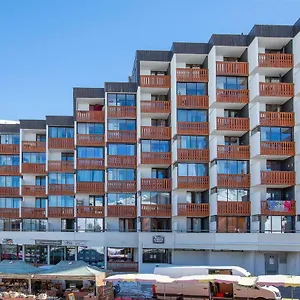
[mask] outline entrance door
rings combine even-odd
[[[268,275],[277,275],[278,273],[278,254],[265,254],[265,274]]]

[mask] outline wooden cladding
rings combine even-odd
[[[136,168],[137,164],[137,157],[135,156],[128,156],[112,155],[108,155],[107,158],[107,167],[128,168]]]
[[[258,66],[261,67],[281,68],[293,68],[293,54],[277,53],[259,53],[258,58]]]
[[[209,160],[209,149],[178,149],[177,152],[177,161],[180,162],[189,162],[187,161],[194,162],[201,162],[203,161],[208,162]]]
[[[35,219],[41,219],[46,218],[46,210],[44,208],[26,207],[22,207],[21,210],[21,216],[22,218]]]
[[[217,201],[217,214],[221,216],[247,216],[251,214],[251,202],[231,201]]]
[[[177,185],[178,189],[190,189],[194,190],[195,189],[204,190],[209,189],[209,176],[178,176],[177,179]]]
[[[292,98],[294,95],[294,84],[292,83],[272,83],[260,82],[259,85],[259,94],[260,96],[279,97],[285,97]]]
[[[20,151],[19,144],[0,144],[0,154],[20,154]]]
[[[136,206],[130,205],[108,205],[107,208],[107,216],[110,217],[130,218],[136,218],[137,216],[137,210]]]
[[[144,217],[171,217],[172,215],[172,208],[171,204],[142,204],[141,207],[141,216]]]
[[[282,185],[287,186],[291,186],[295,185],[295,172],[291,171],[261,171],[261,184],[264,185],[274,185],[278,186]]]
[[[74,138],[48,138],[48,148],[51,149],[74,149]]]
[[[207,122],[177,122],[177,134],[182,135],[208,135],[209,133],[209,123]]]
[[[271,126],[290,127],[295,127],[294,112],[260,112],[260,125],[263,126]]]
[[[136,118],[136,106],[107,106],[107,117],[110,118]]]
[[[250,159],[250,146],[234,146],[228,145],[230,146],[224,145],[218,145],[217,148],[217,158],[220,159],[232,159],[237,160]]]
[[[49,159],[48,164],[48,172],[58,172],[73,173],[74,171],[74,161],[61,161],[59,160],[55,161],[50,161]]]
[[[263,155],[288,156],[294,156],[295,154],[295,143],[293,142],[261,142],[260,147],[260,154]]]
[[[171,87],[171,83],[170,76],[166,75],[141,75],[140,78],[140,85],[141,87],[156,88],[169,88]]]
[[[22,185],[22,196],[27,196],[42,197],[46,197],[46,188],[45,186],[29,185]]]
[[[100,123],[104,123],[105,121],[105,112],[103,111],[76,111],[76,121],[79,122],[85,122]]]
[[[171,102],[169,101],[147,101],[143,100],[140,102],[141,108],[141,112],[144,113],[160,113],[158,114],[165,113],[170,114],[171,112]]]
[[[19,187],[0,187],[0,193],[1,197],[19,197],[20,191]]]
[[[19,217],[19,209],[17,208],[0,208],[0,218],[1,218],[18,219]]]
[[[296,202],[293,200],[284,200],[280,201],[274,200],[270,200],[266,201],[264,200],[262,201],[261,202],[261,215],[274,216],[295,216],[296,214]]]
[[[78,158],[77,161],[76,166],[77,170],[92,170],[103,169],[105,168],[104,163],[104,159],[102,158]]]
[[[76,185],[76,192],[79,193],[85,193],[89,194],[94,195],[104,194],[104,182],[77,182]]]
[[[104,206],[77,206],[76,209],[76,216],[80,218],[103,218],[104,216]]]
[[[48,217],[59,218],[74,218],[74,208],[72,207],[49,207],[48,210]]]
[[[23,141],[22,144],[22,152],[45,152],[46,150],[46,144],[45,142],[35,141]]]
[[[141,126],[141,139],[150,139],[167,140],[171,139],[171,127],[152,126]]]
[[[167,165],[171,165],[172,162],[171,157],[171,152],[142,152],[141,155],[141,163],[144,164],[154,164]]]
[[[126,143],[135,143],[137,142],[136,131],[130,130],[108,130],[107,133],[107,141],[113,143],[121,143],[119,142]]]
[[[48,187],[48,194],[51,195],[74,195],[74,185],[72,184],[49,184]]]
[[[187,108],[202,109],[208,109],[209,105],[209,100],[208,96],[187,95],[177,95],[177,107],[187,109]]]
[[[217,177],[217,183],[218,187],[223,188],[249,188],[250,186],[250,174],[218,174]]]
[[[128,192],[136,192],[137,189],[136,182],[135,180],[108,180],[107,185],[107,191],[110,192],[115,192],[119,193]]]
[[[107,270],[110,270],[114,272],[118,272],[133,273],[137,273],[138,271],[138,262],[133,262],[127,261],[125,262],[107,262]]]
[[[103,146],[105,145],[105,141],[104,134],[77,134],[77,145],[80,146]]]
[[[0,175],[5,175],[16,176],[20,175],[20,168],[17,164],[16,166],[14,165],[0,165]]]
[[[176,73],[176,77],[178,82],[208,82],[208,69],[192,68],[177,68]]]
[[[248,76],[249,73],[248,68],[248,62],[239,62],[221,61],[217,61],[216,64],[216,75],[221,75],[240,76]]]
[[[46,172],[46,164],[42,164],[28,163],[22,163],[22,173],[31,174],[45,174]]]
[[[172,179],[170,178],[165,179],[149,178],[142,178],[141,181],[141,190],[144,191],[171,191],[172,189]]]
[[[217,102],[228,103],[240,103],[247,104],[249,101],[249,91],[247,90],[239,90],[221,89],[216,89],[216,100]]]
[[[177,210],[178,210],[177,214],[178,216],[195,217],[208,217],[209,215],[209,205],[208,203],[198,204],[182,203],[178,203]]]
[[[250,127],[250,125],[249,118],[235,118],[217,117],[217,130],[230,131],[249,131]]]

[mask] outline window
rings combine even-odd
[[[209,232],[209,218],[187,218],[187,231],[190,232]]]
[[[168,169],[164,169],[152,168],[151,174],[151,178],[164,179],[171,177],[169,175],[169,171]]]
[[[167,232],[172,231],[172,229],[171,218],[143,218],[145,217],[141,218],[141,223],[142,231],[147,232]]]
[[[74,161],[74,154],[72,153],[62,153],[61,156],[61,160],[64,161]]]
[[[97,266],[101,268],[102,266],[104,269],[104,259],[105,255],[104,251],[104,247],[99,247],[87,248],[86,246],[84,247],[78,247],[78,257],[77,259],[85,262],[90,265]]]
[[[266,170],[269,171],[282,171],[283,168],[282,163],[281,161],[277,161],[267,160],[266,163]]]
[[[203,136],[179,136],[178,141],[178,149],[207,149],[208,147],[208,141],[207,137]]]
[[[186,200],[188,204],[189,203],[196,204],[207,203],[209,202],[209,198],[207,193],[203,192],[187,192]]]
[[[135,180],[136,176],[135,175],[135,169],[108,169],[108,180]]]
[[[283,110],[282,105],[276,104],[266,104],[266,111],[269,112],[282,112]]]
[[[164,76],[168,75],[167,71],[156,71],[152,70],[150,73],[150,75],[160,76]]]
[[[77,123],[77,133],[80,134],[104,134],[104,124],[98,123]]]
[[[280,83],[282,81],[280,77],[267,77],[266,75],[265,80],[265,82],[268,83]]]
[[[108,119],[108,130],[128,130],[132,131],[136,130],[136,122],[135,120],[117,119]]]
[[[104,171],[100,170],[78,170],[77,173],[77,181],[80,182],[103,182],[104,180]]]
[[[134,251],[134,249],[130,248],[107,248],[107,258],[108,262],[120,262],[133,261]]]
[[[208,120],[208,115],[207,110],[195,110],[185,109],[187,110],[182,109],[178,109],[177,112],[177,121],[180,122],[207,122]]]
[[[75,219],[61,219],[61,231],[64,232],[74,232],[75,230]]]
[[[207,164],[199,163],[179,163],[178,166],[178,176],[208,176],[208,166]]]
[[[44,134],[37,134],[36,137],[36,141],[39,142],[44,142],[45,144],[46,140],[46,135]]]
[[[240,117],[240,113],[242,113],[238,110],[226,109],[224,111],[224,117],[229,118],[231,118]]]
[[[19,198],[0,198],[0,208],[19,208],[20,206],[21,199]]]
[[[129,156],[135,156],[136,154],[136,147],[135,145],[127,144],[108,144],[108,155],[112,155]]]
[[[167,127],[168,125],[168,121],[165,119],[151,119],[151,126],[158,127]]]
[[[245,233],[249,232],[250,226],[250,217],[224,217],[218,216],[217,219],[217,232],[220,233]]]
[[[171,204],[171,195],[170,193],[160,192],[141,192],[141,200],[142,204],[155,204],[153,205],[162,204]]]
[[[39,264],[46,265],[47,263],[47,255],[48,251],[47,246],[40,246],[30,245],[26,245],[25,248],[25,262],[32,264]]]
[[[46,231],[47,221],[48,220],[40,219],[23,219],[22,222],[22,231]]]
[[[132,193],[108,193],[107,196],[108,205],[128,205],[135,206],[136,204],[136,194]]]
[[[170,143],[169,141],[159,140],[142,140],[141,142],[142,152],[170,152]]]
[[[47,199],[43,198],[36,198],[35,201],[35,208],[46,208]]]
[[[68,173],[49,173],[48,178],[49,176],[49,184],[74,184],[74,174]]]
[[[168,101],[168,95],[151,95],[151,101]]]
[[[104,158],[104,152],[103,148],[95,147],[78,147],[77,150],[77,157],[80,158]]]
[[[293,132],[292,128],[282,127],[261,127],[261,141],[282,141],[289,142],[293,141]]]
[[[248,77],[237,77],[229,76],[231,77],[221,76],[217,76],[216,81],[216,87],[217,89],[240,90],[244,90],[248,88]]]
[[[177,85],[177,94],[180,95],[207,95],[207,84],[205,83],[186,83],[178,82]]]
[[[73,207],[74,205],[74,197],[72,196],[49,196],[48,199],[49,203],[49,207]]]
[[[21,220],[17,219],[0,219],[0,231],[20,231],[20,228]]]
[[[226,146],[236,146],[240,145],[240,138],[238,137],[226,137],[225,135],[224,140],[225,147]]]
[[[168,249],[143,249],[143,263],[153,263],[151,264],[160,263],[171,264],[172,262],[172,250]]]
[[[44,176],[37,176],[35,180],[35,185],[38,186],[45,186],[46,184],[46,177]]]
[[[22,245],[8,245],[2,244],[1,247],[1,260],[22,260]]]
[[[77,231],[80,232],[100,232],[104,230],[104,224],[103,219],[97,218],[77,218]]]
[[[136,95],[134,94],[112,94],[108,93],[107,96],[108,102],[108,106],[135,106],[136,104]]]
[[[218,188],[217,191],[217,200],[220,201],[240,201],[245,202],[249,201],[249,190],[243,189],[222,189]]]
[[[248,169],[249,169],[248,165],[248,161],[227,160],[218,160],[217,163],[218,170],[218,174],[248,174]]]
[[[137,228],[136,224],[136,219],[121,219],[120,217],[119,222],[119,231],[122,232],[136,232]]]
[[[0,144],[19,144],[20,142],[20,136],[17,134],[0,134]]]
[[[49,127],[49,138],[74,138],[74,128],[72,127],[51,127],[53,126]]]
[[[45,164],[46,162],[46,153],[23,153],[22,163],[28,163],[41,164]]]
[[[261,216],[260,227],[260,232],[265,233],[290,233],[295,231],[295,217],[289,216]]]
[[[19,166],[19,155],[0,155],[0,166]]]
[[[16,176],[0,176],[0,187],[19,187],[20,183],[20,177]]]
[[[102,196],[89,196],[89,206],[104,206],[104,197]]]

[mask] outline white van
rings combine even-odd
[[[175,300],[181,296],[185,299],[197,299],[201,298],[208,299],[249,299],[263,300],[267,299],[278,300],[282,298],[279,290],[273,286],[265,287],[261,287],[257,286],[253,287],[247,287],[234,284],[216,283],[205,283],[187,282],[181,283],[175,282],[173,283],[164,284],[156,283],[153,287],[153,297],[160,299],[165,299]],[[252,275],[249,272],[242,268],[234,266],[190,266],[185,267],[156,267],[153,274],[166,275],[172,278],[179,278],[184,276],[218,274],[227,275],[248,276]]]

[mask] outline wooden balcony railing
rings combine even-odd
[[[45,142],[35,141],[23,141],[22,144],[22,152],[45,152],[46,150],[46,144]]]
[[[79,122],[87,122],[100,123],[104,123],[105,121],[105,112],[103,111],[77,111],[76,114],[76,121]]]
[[[171,157],[171,152],[142,152],[141,155],[141,163],[144,164],[156,164],[167,165],[171,165],[172,162]]]
[[[248,76],[249,73],[248,68],[248,63],[246,62],[239,62],[221,61],[217,61],[216,64],[216,75],[221,75],[240,76]]]
[[[48,172],[61,172],[70,173],[74,172],[74,161],[59,161],[61,160],[54,161],[50,161],[49,159],[48,164]]]
[[[220,159],[232,159],[237,160],[242,159],[250,159],[250,146],[234,146],[228,145],[230,146],[224,145],[218,145],[217,148],[217,158]]]
[[[48,207],[48,217],[61,218],[74,218],[74,208],[72,207]]]
[[[203,161],[208,162],[209,160],[209,149],[178,149],[177,152],[177,161],[182,162],[187,161],[194,162],[198,162]]]
[[[152,126],[141,126],[141,139],[150,139],[167,140],[171,139],[171,127]]]
[[[195,189],[204,190],[209,189],[209,176],[178,176],[177,181],[178,190],[179,189]]]
[[[108,205],[107,208],[107,216],[110,217],[130,218],[136,218],[137,216],[137,210],[136,206],[130,205]]]
[[[0,187],[0,193],[1,197],[16,197],[20,196],[20,191],[19,187]]]
[[[207,122],[177,122],[177,134],[182,135],[208,135],[209,133],[209,123]]]
[[[72,184],[49,184],[48,187],[48,194],[51,195],[74,195],[74,185]]]
[[[179,216],[194,217],[208,217],[209,215],[209,203],[198,204],[182,203],[178,203],[178,208],[177,206],[178,211],[177,215]]]
[[[296,202],[293,200],[284,200],[280,201],[276,200],[264,200],[262,201],[261,202],[261,215],[274,216],[295,216],[296,214]]]
[[[107,191],[110,192],[115,192],[119,193],[128,192],[136,192],[137,189],[136,182],[135,180],[109,180],[107,183]]]
[[[136,106],[107,106],[107,114],[108,118],[136,118]]]
[[[209,100],[208,96],[187,95],[186,95],[177,95],[177,108],[182,108],[187,109],[185,108],[204,109],[208,109],[209,104]]]
[[[13,175],[17,176],[20,175],[20,168],[17,164],[17,166],[13,165],[1,165],[0,168],[0,175],[15,176]]]
[[[259,85],[259,94],[260,96],[279,97],[285,97],[292,98],[294,95],[294,84],[292,83],[272,83],[260,82]]]
[[[144,191],[171,191],[172,189],[172,179],[170,178],[165,179],[149,178],[142,178],[141,181],[141,190]]]
[[[141,216],[146,217],[171,217],[172,215],[172,208],[171,204],[142,204],[141,207]]]
[[[235,118],[217,117],[217,130],[232,131],[249,131],[250,127],[249,122],[249,118]]]
[[[217,183],[218,187],[233,188],[249,188],[250,186],[250,174],[218,174],[217,177]]]
[[[22,185],[22,196],[27,196],[42,197],[46,197],[46,190],[45,186],[29,185]]]
[[[278,186],[279,185],[294,186],[295,184],[295,172],[291,171],[261,171],[261,184],[264,185],[274,185]]]
[[[120,272],[133,273],[137,273],[138,271],[138,263],[136,262],[131,262],[125,261],[127,262],[107,262],[107,270],[110,270],[114,272]]]
[[[108,130],[107,133],[107,141],[114,143],[112,142],[121,143],[119,142],[126,143],[136,143],[137,138],[136,135],[136,131],[132,130]]]
[[[77,160],[76,167],[78,170],[82,170],[86,169],[88,170],[99,169],[103,169],[105,168],[104,163],[104,159],[102,158],[78,158]]]
[[[31,174],[45,174],[46,172],[46,164],[30,163],[22,163],[22,173]]]
[[[99,194],[104,194],[104,183],[102,182],[77,182],[76,187],[76,192],[79,193],[84,193],[96,195]]]
[[[82,218],[103,218],[104,216],[104,206],[77,206],[76,209],[76,216]]]
[[[26,207],[22,207],[21,210],[21,216],[22,218],[35,219],[41,219],[46,218],[46,210],[44,208]]]
[[[260,154],[263,155],[269,155],[282,156],[280,155],[287,156],[294,156],[295,154],[295,142],[261,142],[260,147]]]
[[[128,156],[112,155],[108,155],[107,158],[107,167],[127,168],[136,168],[137,164],[137,157],[135,156]]]
[[[0,144],[0,154],[20,154],[20,151],[19,144]]]
[[[105,145],[105,141],[104,134],[77,134],[77,145],[80,146],[103,146]]]
[[[51,149],[74,149],[74,138],[48,138],[48,148]]]
[[[17,208],[0,208],[0,218],[17,219],[19,218],[19,209]]]
[[[249,102],[249,91],[247,90],[238,90],[220,89],[216,89],[216,100],[217,102],[228,103],[240,103],[245,104]]]
[[[258,59],[258,63],[259,67],[263,67],[286,68],[293,68],[293,55],[291,54],[277,53],[259,53]]]
[[[160,88],[170,88],[171,84],[170,76],[166,75],[141,75],[140,78],[140,85],[141,87]]]
[[[231,201],[218,201],[217,204],[217,214],[221,216],[247,216],[251,214],[251,202]]]
[[[140,104],[141,106],[141,112],[144,113],[154,113],[158,114],[165,113],[170,114],[171,112],[171,102],[169,101],[148,101],[142,100]]]
[[[263,126],[273,126],[290,127],[295,127],[294,112],[260,112],[260,125]]]
[[[176,73],[176,77],[178,82],[208,82],[208,69],[192,68],[177,68]]]

